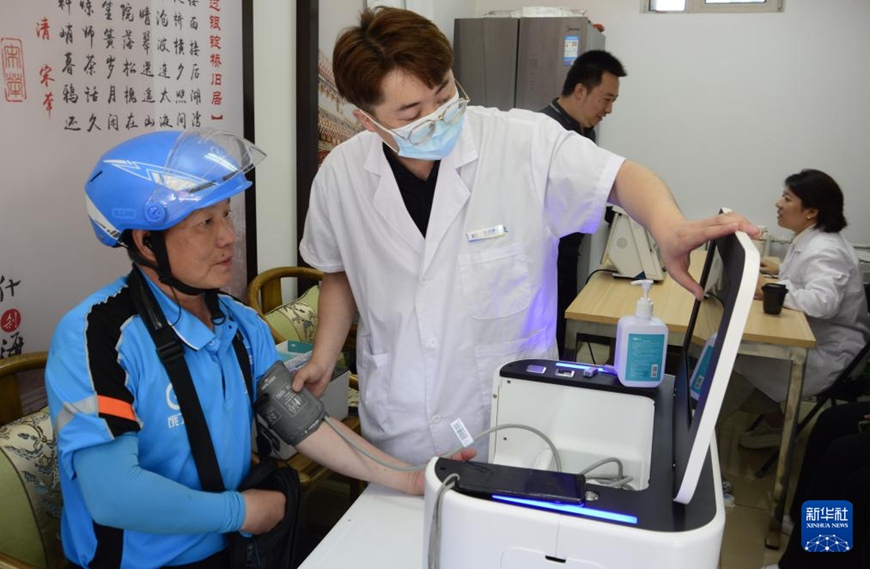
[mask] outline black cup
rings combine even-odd
[[[763,311],[768,314],[776,315],[781,313],[785,297],[788,291],[786,285],[775,283],[769,283],[762,286],[763,296]]]

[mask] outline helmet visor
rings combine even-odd
[[[227,131],[207,129],[181,132],[169,154],[165,167],[160,171],[152,172],[156,186],[148,202],[151,206],[160,205],[165,212],[170,213],[182,206],[186,213],[212,204],[233,194],[248,172],[266,157],[264,152],[247,140]]]

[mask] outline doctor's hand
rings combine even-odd
[[[410,473],[411,479],[411,489],[410,493],[420,495],[424,494],[425,482],[425,468]],[[451,459],[461,461],[467,461],[475,457],[478,452],[472,448],[463,448],[449,457]]]
[[[752,238],[760,236],[760,230],[754,226],[744,217],[732,212],[700,220],[685,220],[671,225],[654,235],[660,251],[663,262],[670,277],[694,295],[699,300],[703,300],[703,289],[688,272],[690,252],[708,241],[743,230]]]
[[[333,364],[323,364],[313,358],[307,364],[297,371],[294,377],[292,387],[294,391],[298,392],[305,387],[316,397],[320,397],[326,389],[331,381],[335,365]]]

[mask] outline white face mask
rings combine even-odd
[[[395,129],[391,129],[382,125],[369,115],[365,113],[378,127],[392,134],[398,146],[397,155],[404,157],[423,160],[440,160],[449,155],[456,143],[461,132],[468,100],[465,96],[460,98],[458,88],[453,97],[432,113],[402,127]]]

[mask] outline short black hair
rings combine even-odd
[[[605,72],[611,73],[617,77],[623,77],[628,74],[619,60],[607,51],[601,50],[590,50],[576,58],[566,76],[562,92],[563,96],[571,95],[577,84],[582,84],[589,90],[599,85]]]
[[[848,225],[844,215],[844,198],[840,187],[832,177],[822,171],[811,169],[804,169],[798,173],[790,175],[785,180],[785,184],[801,201],[803,208],[814,208],[818,210],[817,227],[824,232],[833,233],[839,232]]]
[[[119,239],[119,246],[125,248],[129,259],[135,264],[155,268],[153,264],[144,257],[134,240],[132,230],[128,229],[123,231]],[[150,236],[145,236],[145,244],[150,247],[150,241],[157,238],[164,239],[163,231],[156,231],[152,230]]]
[[[332,69],[336,87],[341,95],[354,105],[369,112],[383,101],[384,94],[382,90],[385,77],[396,70],[417,79],[431,89],[442,84],[453,66],[454,56],[449,40],[433,22],[410,10],[380,6],[373,9],[366,9],[360,15],[359,25],[344,29],[336,41],[333,51]]]
[[[120,247],[123,247],[126,251],[129,259],[134,263],[138,263],[142,258],[137,246],[134,241],[132,231],[128,229],[123,231],[118,241]]]

